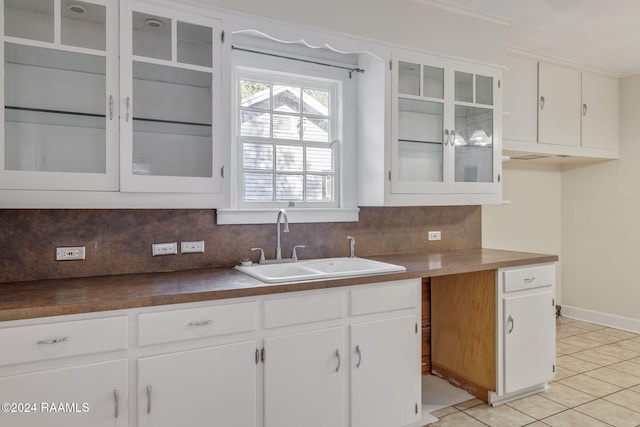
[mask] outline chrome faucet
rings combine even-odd
[[[283,209],[279,210],[276,223],[276,250],[275,248],[276,253],[275,259],[278,260],[282,259],[281,254],[281,245],[280,226],[282,217],[284,217],[284,232],[289,232],[287,212]]]
[[[349,258],[354,258],[355,256],[355,238],[351,236],[347,236],[347,238],[349,242]]]

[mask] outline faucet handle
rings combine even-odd
[[[260,251],[259,263],[264,263],[265,259],[264,250],[261,248],[251,248],[251,251]]]
[[[355,238],[349,235],[348,234],[347,238],[349,242],[349,257],[351,258],[355,257]]]
[[[295,262],[296,261],[298,260],[297,255],[296,249],[298,248],[302,248],[303,249],[307,247],[304,245],[297,245],[293,247],[291,259],[292,258]]]

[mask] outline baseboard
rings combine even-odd
[[[577,307],[570,306],[563,304],[561,311],[562,317],[572,318],[570,319],[580,320],[605,326],[628,331],[635,333],[640,333],[640,319],[633,318],[595,311]]]

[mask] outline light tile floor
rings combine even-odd
[[[459,427],[475,426],[514,427],[524,426],[539,427],[551,426],[560,427],[640,426],[640,335],[567,318],[558,318],[557,323],[557,364],[556,375],[549,390],[496,407],[492,407],[476,399],[436,411],[432,414],[441,420],[428,426]]]

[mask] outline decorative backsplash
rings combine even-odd
[[[199,209],[108,210],[42,209],[18,210],[0,210],[0,283],[33,280],[209,268],[230,268],[245,256],[257,261],[258,254],[250,251],[252,247],[263,247],[267,258],[273,258],[275,245],[275,221],[277,214],[274,209],[274,223],[261,225],[216,225],[215,210]],[[450,207],[423,207],[361,208],[360,222],[338,223],[290,223],[290,233],[282,233],[282,257],[289,257],[293,245],[307,245],[298,251],[300,259],[321,257],[344,256],[348,254],[347,234],[356,238],[356,256],[368,256],[481,247],[481,206],[454,206]],[[151,257],[151,243],[179,242],[205,240],[205,253],[170,255]],[[55,247],[86,246],[86,259],[82,261],[55,261]],[[427,241],[427,231],[442,231],[442,241]]]

